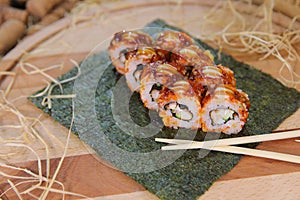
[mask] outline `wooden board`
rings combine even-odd
[[[160,18],[172,25],[178,26],[197,36],[201,30],[199,24],[202,19],[202,15],[207,12],[217,1],[193,0],[185,1],[179,4],[174,1],[169,2],[153,0],[147,2],[128,0],[117,3],[106,3],[99,6],[91,6],[91,10],[86,10],[75,17],[67,17],[33,35],[26,38],[14,49],[5,56],[0,63],[0,71],[9,70],[16,72],[15,81],[7,99],[24,115],[29,117],[38,118],[47,129],[47,131],[41,126],[36,126],[41,136],[47,144],[48,152],[45,151],[45,144],[36,139],[29,138],[31,148],[35,150],[37,156],[27,149],[20,148],[20,153],[9,156],[0,157],[5,161],[14,165],[27,168],[33,171],[37,171],[37,157],[42,160],[43,171],[45,175],[47,159],[49,159],[51,175],[54,175],[64,152],[67,138],[68,130],[53,120],[29,102],[26,97],[45,87],[45,77],[39,74],[29,75],[20,69],[19,62],[22,56],[24,61],[37,66],[41,69],[63,63],[63,67],[48,71],[47,74],[56,77],[69,71],[74,65],[70,60],[81,61],[91,52],[94,47],[104,41],[108,41],[112,34],[123,29],[131,29],[140,28],[156,18]],[[297,199],[300,195],[300,166],[296,164],[245,156],[231,172],[225,175],[212,186],[200,199]],[[65,190],[99,199],[158,199],[140,185],[98,157],[91,148],[84,144],[75,136],[71,135],[67,151],[56,179],[65,185]],[[257,148],[300,155],[300,145],[292,139],[279,141],[264,142]],[[274,59],[258,61],[256,57],[245,57],[233,54],[236,59],[243,61],[277,77],[280,64]],[[300,128],[300,109],[295,114],[287,119],[278,129],[282,130]],[[0,113],[0,120],[15,123],[17,117],[10,113]],[[8,186],[5,178],[0,176],[0,191],[5,191]],[[17,176],[24,171],[2,168],[0,169]],[[1,84],[1,89],[6,89],[12,77],[6,77]],[[17,198],[14,191],[9,191],[2,198],[12,199]],[[8,138],[19,133],[10,128],[3,137]],[[51,192],[48,199],[61,199],[61,194]],[[2,148],[0,154],[7,153],[14,150],[7,148]],[[82,197],[67,195],[67,199],[77,199]],[[29,57],[24,57],[24,51],[29,52]],[[24,199],[31,199],[28,195]]]

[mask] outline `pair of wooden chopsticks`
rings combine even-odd
[[[266,158],[278,160],[300,164],[300,156],[269,151],[247,148],[243,147],[231,146],[232,145],[244,144],[251,143],[267,141],[278,140],[292,138],[300,137],[300,130],[296,130],[292,131],[287,131],[268,134],[261,135],[249,136],[234,138],[222,139],[206,141],[198,142],[200,141],[183,140],[179,139],[175,139],[155,138],[155,141],[164,143],[173,144],[173,145],[164,146],[160,149],[165,150],[172,150],[193,149],[199,149],[201,148],[209,150],[220,151],[230,153],[240,154],[253,156]]]

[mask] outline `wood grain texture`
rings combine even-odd
[[[221,178],[220,180],[228,180],[246,178],[269,175],[299,172],[300,167],[299,164],[288,163],[284,162],[267,159],[262,158],[258,158],[245,156],[241,160],[237,166],[229,173]],[[300,155],[299,143],[295,142],[295,138],[291,139],[281,140],[269,142],[264,142],[257,147],[257,149],[261,149],[265,150],[291,154]],[[259,163],[259,166],[256,164]]]
[[[274,175],[254,177],[250,178],[237,179],[228,181],[221,181],[215,182],[209,191],[199,198],[199,200],[208,199],[224,200],[237,199],[255,199],[259,200],[272,199],[283,199],[292,200],[299,199],[300,193],[300,180],[299,182],[300,175],[299,171],[294,173],[288,173],[283,176],[278,174]]]
[[[13,88],[8,97],[25,116],[39,117],[53,135],[41,134],[50,143],[51,174],[53,172],[62,154],[68,130],[53,120],[29,102],[26,97],[45,87],[45,77],[38,75],[26,75],[17,64],[26,51],[31,53],[31,57],[27,58],[26,62],[33,64],[42,69],[52,65],[64,63],[63,68],[49,71],[50,75],[55,78],[71,69],[73,65],[70,59],[80,62],[91,53],[96,46],[103,43],[107,44],[113,33],[125,29],[139,28],[156,18],[160,18],[171,24],[182,28],[196,36],[201,31],[199,26],[201,15],[209,10],[216,1],[194,0],[186,1],[179,6],[175,1],[168,3],[164,1],[152,0],[147,2],[131,0],[126,0],[117,5],[110,3],[93,8],[88,14],[75,18],[65,18],[26,38],[15,48],[4,57],[0,63],[0,71],[11,70],[17,73]],[[300,165],[245,156],[233,170],[225,175],[210,188],[200,199],[271,199],[295,199],[300,196],[299,191]],[[144,188],[122,173],[108,166],[97,156],[93,155],[94,152],[76,137],[72,135],[67,156],[57,179],[63,182],[67,190],[99,199],[156,199],[156,197],[148,193]],[[277,77],[280,63],[272,58],[262,61],[258,60],[255,56],[243,57],[239,54],[231,53],[236,59],[243,61]],[[280,141],[264,142],[257,148],[300,155],[300,145],[293,140],[282,140]],[[35,157],[29,152],[25,151],[18,155],[5,158],[7,162],[36,171],[36,164]],[[281,130],[299,128],[300,109],[277,128]],[[41,144],[36,143],[31,146],[38,154],[42,160],[46,159],[45,151]],[[0,190],[3,192],[7,186],[6,180],[0,177]],[[6,77],[1,83],[1,89],[6,88],[10,81],[11,77]],[[51,193],[50,199],[61,199],[61,195]],[[5,195],[10,199],[17,197],[12,191]],[[0,119],[10,120],[15,118],[2,115]],[[105,46],[100,46],[97,50],[105,49]],[[299,62],[294,65],[299,67]],[[72,26],[75,21],[76,25]]]
[[[57,180],[63,183],[65,187],[64,191],[77,191],[81,195],[89,197],[93,197],[106,196],[129,193],[141,191],[145,190],[142,186],[136,183],[121,172],[115,169],[103,160],[96,159],[93,154],[87,154],[83,155],[66,157],[61,168],[62,173],[59,173]],[[32,161],[28,162],[17,163],[18,166],[25,168],[33,172],[37,172],[38,170],[36,162]],[[50,159],[50,164],[51,168],[50,173],[52,177],[61,158]],[[28,176],[25,172],[21,172],[16,170],[8,170],[2,168],[1,171],[17,176]],[[62,195],[51,192],[48,198],[51,199],[62,199]],[[6,194],[7,199],[15,199],[17,198],[14,192],[11,191]],[[45,172],[46,170],[46,163],[44,159],[42,162],[42,171],[44,176],[46,176]],[[0,187],[4,192],[9,187],[8,184],[1,183]],[[78,199],[79,197],[68,195],[67,194],[66,199]],[[54,188],[62,190],[61,186],[55,183]],[[22,185],[22,188],[27,189],[31,183]],[[30,195],[25,195],[23,199],[31,199]],[[0,179],[2,183],[4,181]]]

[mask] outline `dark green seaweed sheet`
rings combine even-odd
[[[148,190],[162,199],[192,200],[203,194],[209,188],[213,182],[232,169],[239,161],[242,156],[218,152],[210,152],[202,150],[174,151],[162,152],[158,149],[163,145],[154,141],[154,137],[176,138],[184,138],[189,137],[188,129],[179,131],[167,128],[163,128],[159,133],[150,137],[140,138],[126,134],[118,127],[112,115],[111,100],[114,86],[121,77],[112,67],[106,51],[89,57],[81,65],[82,75],[77,82],[71,82],[63,85],[64,93],[67,94],[75,92],[77,96],[74,103],[75,107],[75,125],[72,130],[84,141],[96,150],[102,157],[110,162],[141,184]],[[237,82],[237,86],[249,95],[251,106],[248,122],[242,132],[237,135],[231,136],[215,134],[208,134],[198,131],[195,139],[200,140],[205,138],[234,137],[268,133],[274,129],[286,118],[298,109],[300,105],[300,93],[294,89],[286,87],[268,75],[249,66],[235,60],[230,56],[223,54],[215,61],[229,67],[234,71]],[[53,107],[51,112],[40,105],[41,98],[30,99],[39,107],[49,114],[60,123],[69,128],[72,110],[72,101],[68,99],[59,99],[53,100]],[[132,120],[143,127],[151,121],[147,109],[144,108],[136,92],[131,96],[129,112]],[[143,159],[138,156],[134,158],[121,153],[114,147],[107,144],[111,143],[128,152],[143,153],[151,153]],[[145,26],[174,29],[179,30],[158,19]],[[74,69],[61,77],[63,79],[74,76],[78,70]],[[197,40],[202,47],[210,50],[215,56],[217,52],[202,42]],[[60,95],[60,90],[56,88],[52,93]],[[139,130],[133,129],[134,134],[143,134]],[[166,161],[170,158],[174,160],[179,157],[175,162]],[[247,147],[255,147],[255,143]],[[99,79],[100,73],[104,74]],[[157,121],[158,126],[162,122]],[[119,96],[125,95],[120,92]],[[95,114],[97,121],[93,118]],[[161,156],[156,156],[158,152]]]

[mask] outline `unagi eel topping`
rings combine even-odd
[[[191,37],[184,33],[178,31],[166,30],[168,31],[161,32],[158,36],[155,43],[156,45],[156,47],[166,50],[170,51],[174,51],[175,48],[180,48],[188,46],[192,44],[194,44],[194,40]]]
[[[111,41],[108,51],[113,64],[116,68],[119,73],[124,74],[126,73],[125,67],[125,63],[126,59],[125,54],[129,51],[131,51],[139,48],[143,46],[152,46],[153,41],[152,40],[151,36],[145,33],[137,31],[122,31],[117,33],[116,33]]]

